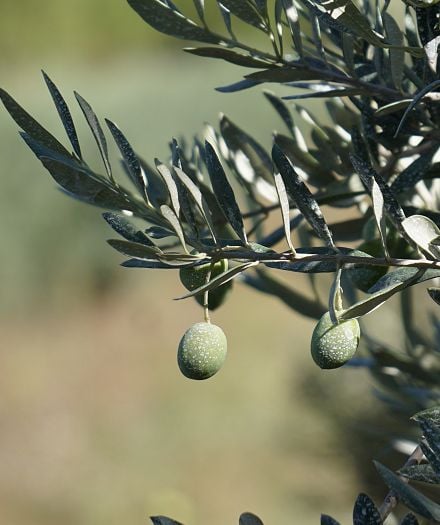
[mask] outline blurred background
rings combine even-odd
[[[229,359],[216,378],[199,384],[182,378],[176,366],[176,349],[182,333],[203,315],[196,302],[173,302],[183,292],[176,273],[124,269],[119,266],[122,258],[104,242],[113,235],[97,210],[64,197],[19,137],[17,127],[3,109],[0,114],[2,261],[0,268],[0,327],[3,343],[0,349],[0,522],[12,525],[106,525],[147,523],[149,515],[166,514],[189,525],[236,523],[241,512],[253,511],[268,524],[318,524],[321,511],[348,523],[354,499],[361,490],[368,491],[367,478],[375,479],[378,494],[385,493],[369,462],[372,454],[380,461],[388,452],[383,434],[368,421],[383,408],[371,403],[371,379],[361,370],[321,373],[309,359],[309,342],[313,324],[272,299],[237,284],[225,307],[212,316],[229,337]],[[192,56],[179,51],[184,44],[154,32],[121,0],[32,1],[0,0],[0,85],[12,94],[34,117],[64,141],[63,131],[39,70],[44,69],[63,92],[73,111],[86,156],[102,172],[92,140],[73,98],[74,89],[89,101],[101,118],[114,120],[145,159],[167,158],[169,139],[198,133],[206,122],[216,123],[221,110],[268,147],[272,130],[282,126],[258,89],[228,96],[213,89],[241,78],[240,68]],[[380,311],[383,323],[396,321],[392,309]]]

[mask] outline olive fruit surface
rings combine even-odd
[[[340,367],[353,357],[358,347],[360,336],[360,328],[357,319],[342,320],[337,324],[333,324],[328,312],[321,317],[313,332],[311,343],[311,350],[312,358],[319,367],[323,369],[332,369]]]
[[[206,283],[206,280],[211,264],[207,263],[189,268],[181,268],[179,273],[181,282],[189,291],[193,291]],[[232,286],[232,281],[230,281],[219,287],[209,291],[208,298],[208,307],[210,310],[214,310],[223,304],[225,298]],[[228,259],[222,259],[214,264],[211,274],[211,280],[228,270]],[[204,294],[202,293],[195,296],[195,298],[200,305],[203,306]]]
[[[191,379],[200,380],[208,379],[218,372],[222,366],[226,358],[227,350],[227,342],[226,337],[222,329],[216,325],[206,322],[199,322],[190,327],[183,336],[179,344],[177,358],[179,367],[184,376]]]

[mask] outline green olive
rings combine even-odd
[[[313,332],[311,343],[311,352],[313,359],[318,366],[323,369],[332,369],[340,367],[353,357],[358,347],[360,336],[360,328],[357,319],[342,320],[337,324],[333,324],[328,311],[320,319]]]
[[[206,283],[206,279],[210,269],[211,263],[207,263],[192,267],[180,269],[180,279],[183,285],[190,291],[195,290]],[[232,285],[232,280],[210,291],[208,295],[208,307],[210,310],[214,310],[223,304],[226,296],[231,289]],[[211,280],[228,270],[228,259],[222,259],[215,263],[211,272]],[[202,293],[195,296],[195,298],[199,304],[203,306],[204,294]]]
[[[389,267],[381,266],[357,265],[346,270],[347,275],[355,287],[362,291],[367,293],[370,288],[384,275],[387,273]],[[363,242],[357,249],[350,252],[350,255],[362,257],[384,257],[382,246],[380,239]]]
[[[201,322],[193,325],[186,331],[179,344],[177,358],[179,367],[184,376],[191,379],[199,380],[203,380],[211,377],[219,371],[225,361],[227,352],[227,342],[226,337],[222,329],[216,325],[206,322]]]

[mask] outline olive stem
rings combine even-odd
[[[203,303],[204,315],[204,319],[206,323],[210,323],[211,322],[210,318],[209,309],[209,290],[206,290],[203,294]],[[216,260],[212,260],[208,271],[206,276],[205,283],[206,284],[210,283],[213,267],[214,269],[215,261]]]

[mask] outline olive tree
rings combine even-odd
[[[423,333],[415,324],[412,286],[440,278],[440,164],[438,160],[440,133],[438,54],[440,39],[440,0],[265,0],[199,0],[183,3],[185,12],[169,0],[128,0],[128,4],[153,29],[197,44],[184,50],[197,56],[223,60],[248,69],[242,79],[217,91],[231,93],[270,83],[280,85],[284,95],[278,96],[266,90],[262,94],[278,115],[285,132],[274,132],[272,151],[266,151],[253,136],[224,115],[216,126],[208,126],[193,138],[171,141],[170,159],[149,164],[133,149],[123,132],[109,119],[104,124],[120,152],[126,179],[121,183],[109,161],[107,139],[101,122],[86,99],[74,93],[102,158],[104,173],[95,173],[85,161],[71,113],[59,89],[45,73],[44,78],[70,142],[68,148],[31,117],[4,89],[0,93],[4,106],[22,130],[21,136],[65,193],[86,203],[106,209],[102,216],[119,236],[107,242],[127,259],[121,264],[129,268],[177,270],[187,291],[180,299],[195,298],[203,308],[204,320],[189,328],[179,343],[177,361],[182,373],[190,379],[205,380],[217,373],[226,358],[227,346],[224,330],[210,322],[210,312],[223,304],[236,280],[265,294],[276,296],[293,310],[318,321],[311,337],[311,358],[324,370],[354,364],[367,367],[380,387],[384,401],[416,421],[421,430],[415,450],[397,473],[376,462],[378,472],[390,489],[379,507],[363,492],[354,503],[353,523],[381,525],[399,502],[423,519],[440,523],[440,506],[411,485],[411,481],[440,484],[440,409],[435,407],[439,393],[440,366],[439,321],[432,315],[432,334]],[[404,345],[397,351],[365,330],[362,318],[394,296],[399,297]],[[310,282],[310,294],[304,294],[277,277],[277,271],[306,274]],[[267,44],[256,48],[237,34],[245,24],[262,34]],[[317,118],[300,102],[304,99],[320,99],[329,119]],[[320,209],[325,205],[329,211],[338,208],[350,210],[352,217],[335,223],[327,219]],[[331,275],[324,305],[317,292],[316,274]],[[262,521],[247,512],[240,517],[241,525],[258,525]],[[440,305],[440,288],[426,289],[432,301]],[[224,28],[214,31],[209,23],[215,11]],[[412,512],[403,517],[402,525],[416,524],[418,519]],[[167,517],[153,517],[155,525],[177,524]],[[267,219],[278,213],[279,225],[270,230]],[[333,518],[322,514],[321,524],[337,524]]]

